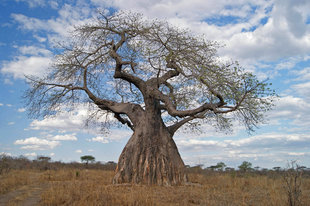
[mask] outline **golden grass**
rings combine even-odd
[[[165,187],[161,186],[125,185],[111,185],[113,172],[108,172],[92,170],[85,170],[79,171],[79,177],[76,176],[76,171],[72,170],[67,170],[49,174],[50,185],[49,189],[42,194],[42,205],[94,205],[98,206],[103,205],[131,205],[135,206],[140,205],[144,206],[153,205],[208,205],[212,206],[225,205],[233,206],[252,205],[273,206],[286,205],[287,197],[283,185],[283,180],[280,178],[269,178],[266,176],[238,177],[227,174],[220,174],[208,176],[207,175],[191,174],[189,176],[190,181],[197,183],[184,186]],[[310,202],[310,179],[303,179],[303,193],[302,200],[305,206]]]
[[[106,206],[120,205],[145,206],[177,205],[180,206],[194,205],[225,206],[246,206],[250,205],[257,206],[281,206],[287,205],[287,196],[285,192],[283,179],[281,177],[275,178],[264,176],[249,175],[239,176],[228,174],[215,174],[209,175],[193,174],[189,174],[189,179],[192,184],[181,186],[164,186],[126,185],[112,185],[112,180],[114,172],[110,171],[94,170],[84,170],[67,169],[55,171],[47,171],[36,173],[38,178],[36,178],[37,184],[45,184],[47,189],[41,193],[41,199],[40,204],[52,206],[56,205],[93,206]],[[31,184],[31,178],[35,173],[32,171],[13,171],[5,177],[0,177],[0,190],[3,192],[16,187],[22,184]],[[302,201],[303,205],[310,205],[310,178],[304,178],[302,181]]]
[[[31,183],[31,176],[32,176],[34,172],[33,171],[25,170],[13,170],[8,173],[1,175],[0,176],[0,194],[3,194],[15,189],[23,185],[26,185]]]

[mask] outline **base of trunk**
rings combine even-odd
[[[174,141],[168,131],[160,129],[154,134],[145,129],[136,129],[134,133],[123,150],[120,156],[113,183],[117,184],[124,183],[143,184],[154,185],[152,184],[161,185],[178,185],[187,182],[187,178],[184,171],[185,167]]]

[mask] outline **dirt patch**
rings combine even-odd
[[[18,189],[2,195],[0,197],[0,206],[6,206],[4,205],[11,206],[16,206],[14,205],[23,206],[32,206],[39,205],[39,204],[41,197],[41,193],[45,190],[47,189],[47,184],[41,184],[39,185],[32,185],[24,186]]]
[[[9,192],[5,194],[0,195],[0,206],[32,206],[39,205],[39,203],[41,199],[41,193],[45,190],[47,189],[48,185],[47,183],[38,183],[39,175],[35,174],[30,177],[32,184],[22,186],[15,190]]]

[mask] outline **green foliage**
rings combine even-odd
[[[226,164],[224,162],[220,162],[216,164],[216,165],[208,167],[212,170],[223,171],[224,171],[225,167],[226,169]]]
[[[90,155],[84,155],[86,156],[81,156],[80,158],[82,162],[86,162],[87,165],[89,162],[94,162],[95,161],[95,157],[94,157]]]
[[[37,161],[44,162],[48,162],[52,159],[50,157],[46,156],[38,156],[37,159]]]
[[[240,171],[246,172],[251,170],[252,168],[252,163],[251,163],[247,161],[243,161],[243,163],[239,166],[238,167]]]

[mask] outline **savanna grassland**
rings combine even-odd
[[[268,206],[303,205],[310,205],[310,178],[306,175],[292,173],[291,176],[285,176],[283,173],[271,171],[264,173],[250,172],[242,173],[237,171],[223,172],[216,172],[200,170],[189,170],[188,175],[189,183],[185,185],[175,186],[153,186],[124,184],[120,185],[112,185],[112,179],[114,174],[113,170],[93,168],[80,167],[75,168],[71,167],[34,169],[13,169],[3,172],[0,176],[0,205],[70,205],[83,206],[94,205],[98,206],[103,205],[139,205],[143,206],[154,205],[196,205],[225,206],[260,205]],[[292,195],[289,199],[289,189],[292,189]],[[287,200],[297,198],[293,203]],[[286,179],[290,185],[288,188]]]

